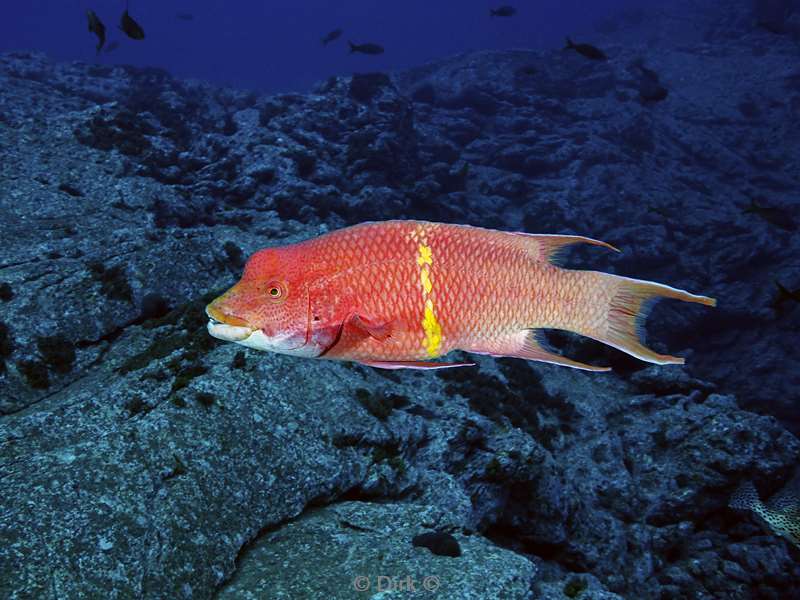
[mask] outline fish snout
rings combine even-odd
[[[220,323],[222,323],[234,326],[241,326],[246,327],[247,323],[244,319],[228,313],[220,306],[222,298],[219,298],[206,306],[206,313],[209,318]]]
[[[253,330],[244,319],[227,313],[219,306],[224,296],[207,305],[205,311],[209,319],[207,329],[210,335],[219,339],[226,341],[241,341],[246,339],[252,334]]]

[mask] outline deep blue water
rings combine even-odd
[[[402,2],[378,2],[367,0],[289,2],[241,0],[236,2],[131,0],[129,12],[145,29],[146,41],[127,40],[116,28],[126,3],[122,0],[33,1],[5,3],[0,24],[0,51],[30,49],[44,50],[55,59],[162,67],[179,77],[195,77],[219,83],[268,91],[302,91],[328,76],[367,70],[385,70],[413,66],[457,53],[482,49],[543,48],[563,45],[564,36],[590,37],[596,22],[625,8],[639,8],[662,3],[624,0],[552,0],[516,3],[517,13],[513,18],[490,18],[489,9],[504,2],[410,0]],[[85,9],[93,9],[107,27],[107,44],[116,39],[121,45],[111,53],[95,56],[95,37],[87,31]],[[383,56],[348,55],[347,40],[379,43],[387,50]],[[324,48],[319,40],[327,33],[337,28],[345,31],[340,39]],[[192,14],[192,21],[179,20],[177,14]]]

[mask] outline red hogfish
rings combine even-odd
[[[617,250],[607,243],[580,236],[513,233],[468,226],[416,221],[370,222],[331,232],[300,243],[260,250],[249,258],[240,281],[206,307],[210,335],[253,348],[298,356],[355,361],[380,368],[440,368],[470,364],[433,361],[453,350],[547,362],[592,371],[609,369],[581,363],[550,351],[537,332],[550,328],[566,330],[603,342],[640,359],[657,364],[683,364],[683,358],[656,353],[642,344],[643,322],[653,300],[666,297],[713,306],[716,300],[660,284],[601,272],[560,268],[554,259],[559,251],[570,244],[585,243]]]

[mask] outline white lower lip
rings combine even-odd
[[[209,321],[207,328],[209,334],[216,338],[226,341],[237,342],[245,340],[252,334],[253,330],[247,327],[234,326],[214,321]]]

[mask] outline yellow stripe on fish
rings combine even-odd
[[[423,268],[420,273],[424,294],[422,295],[430,294],[432,290],[432,284],[430,279],[430,275],[428,269]]]
[[[441,327],[436,318],[433,308],[433,302],[428,298],[425,303],[423,323],[422,321],[425,337],[424,345],[428,355],[433,358],[439,355],[438,351],[442,340]]]
[[[421,266],[426,265],[432,265],[432,252],[430,247],[420,243],[419,248],[419,255],[417,258],[417,263]]]
[[[431,279],[431,268],[433,264],[432,248],[427,245],[423,232],[422,239],[419,244],[416,261],[420,268],[420,279],[422,287],[422,298],[424,302],[422,325],[424,333],[422,344],[428,356],[433,357],[439,356],[439,351],[442,339],[441,326],[435,315],[433,301],[430,297],[433,287]]]

